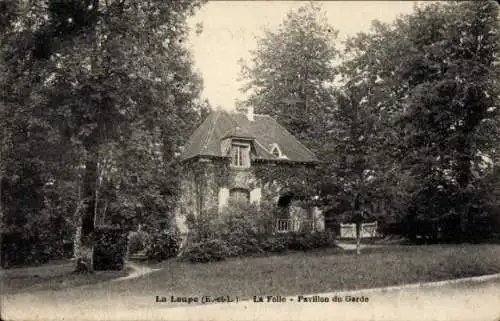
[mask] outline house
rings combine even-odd
[[[231,201],[236,202],[254,203],[259,206],[264,202],[268,202],[278,210],[273,228],[275,232],[297,231],[302,230],[315,231],[324,229],[324,221],[320,210],[314,203],[314,196],[306,194],[299,196],[291,192],[287,187],[287,182],[273,179],[264,179],[257,173],[287,170],[297,177],[299,171],[313,170],[319,161],[315,154],[302,144],[273,118],[267,115],[254,114],[252,107],[246,110],[231,112],[220,110],[212,112],[188,140],[181,155],[182,168],[181,196],[175,215],[176,223],[182,233],[188,233],[188,217],[195,219],[210,209],[221,212]]]

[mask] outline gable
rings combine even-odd
[[[196,130],[191,136],[185,146],[181,159],[186,160],[198,156],[205,156],[224,157],[224,140],[231,138],[243,139],[250,140],[255,150],[256,158],[264,160],[285,160],[293,162],[318,162],[317,157],[274,119],[267,115],[260,115],[256,114],[253,121],[248,120],[246,114],[237,112],[216,111],[211,113],[203,123]],[[271,151],[273,146],[278,147],[282,157],[279,158],[273,155]]]

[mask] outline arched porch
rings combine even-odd
[[[298,196],[290,192],[284,192],[278,197],[277,206],[276,222],[275,231],[279,233],[292,232],[307,232],[320,231],[324,230],[324,221],[322,217],[321,212],[312,200]]]

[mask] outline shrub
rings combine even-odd
[[[74,242],[71,240],[64,240],[63,245],[63,258],[64,258],[68,259],[73,257],[74,253]]]
[[[128,244],[128,255],[133,254],[145,250],[145,246],[144,245],[146,237],[146,234],[143,232],[132,232],[129,237]]]
[[[122,270],[124,266],[126,252],[127,250],[127,231],[119,228],[109,227],[99,227],[94,231],[95,239],[94,251],[93,258],[95,270]]]
[[[335,246],[335,240],[334,235],[327,232],[291,232],[287,233],[282,233],[265,237],[261,241],[261,247],[265,252],[278,253],[289,250],[296,251],[304,251]]]
[[[184,253],[183,258],[192,263],[204,263],[223,260],[228,257],[235,255],[235,250],[234,246],[230,246],[224,241],[220,239],[212,239],[204,242],[192,243],[187,249]]]
[[[272,253],[280,253],[285,251],[288,249],[288,245],[284,236],[284,234],[278,234],[276,235],[264,235],[260,240],[260,245],[261,249],[265,252]]]
[[[239,249],[239,252],[235,255],[242,255],[260,252],[262,252],[258,236],[264,233],[263,226],[261,219],[263,215],[261,214],[256,206],[236,204],[227,208],[221,215],[221,220],[216,223],[215,226],[221,238],[233,246]]]
[[[13,266],[34,265],[44,264],[50,260],[50,254],[46,245],[40,238],[26,235],[23,233],[10,232],[12,233],[3,233],[1,236],[1,248],[0,252],[1,256],[1,264],[2,268],[8,268]]]
[[[202,217],[198,218],[195,224],[196,228],[189,244],[183,254],[188,261],[195,262],[204,262],[220,260],[224,258],[263,252],[260,242],[260,237],[266,232],[265,227],[273,225],[264,223],[265,215],[254,205],[247,205],[235,203],[226,208],[220,213],[215,209],[204,212]]]
[[[406,236],[407,234],[407,229],[402,220],[387,220],[379,219],[378,222],[378,232],[383,235],[386,236]]]
[[[287,243],[287,247],[289,250],[298,251],[305,251],[305,250],[309,249],[309,245],[307,241],[307,237],[306,233],[286,233],[288,234]]]
[[[162,260],[174,257],[179,253],[180,243],[180,238],[178,232],[174,230],[164,230],[160,231],[155,231],[147,233],[145,237],[144,245],[145,249],[145,253],[148,259],[158,260]]]
[[[321,232],[314,232],[309,234],[311,244],[313,245],[312,248],[327,248],[332,247],[336,245],[335,237],[335,233]]]
[[[183,253],[185,259],[192,262],[202,262],[215,261],[230,257],[248,255],[259,253],[280,253],[288,250],[305,251],[312,249],[329,247],[334,245],[334,236],[324,232],[302,232],[273,234],[272,230],[274,219],[273,212],[262,205],[260,209],[253,205],[237,204],[231,204],[219,214],[215,209],[205,212],[202,217],[195,222],[196,229],[191,237],[191,242]]]

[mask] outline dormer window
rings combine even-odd
[[[281,158],[282,156],[281,150],[279,148],[277,144],[273,144],[271,148],[271,154],[277,158]]]
[[[232,166],[240,168],[246,168],[250,167],[250,145],[247,143],[232,142],[231,147]]]

